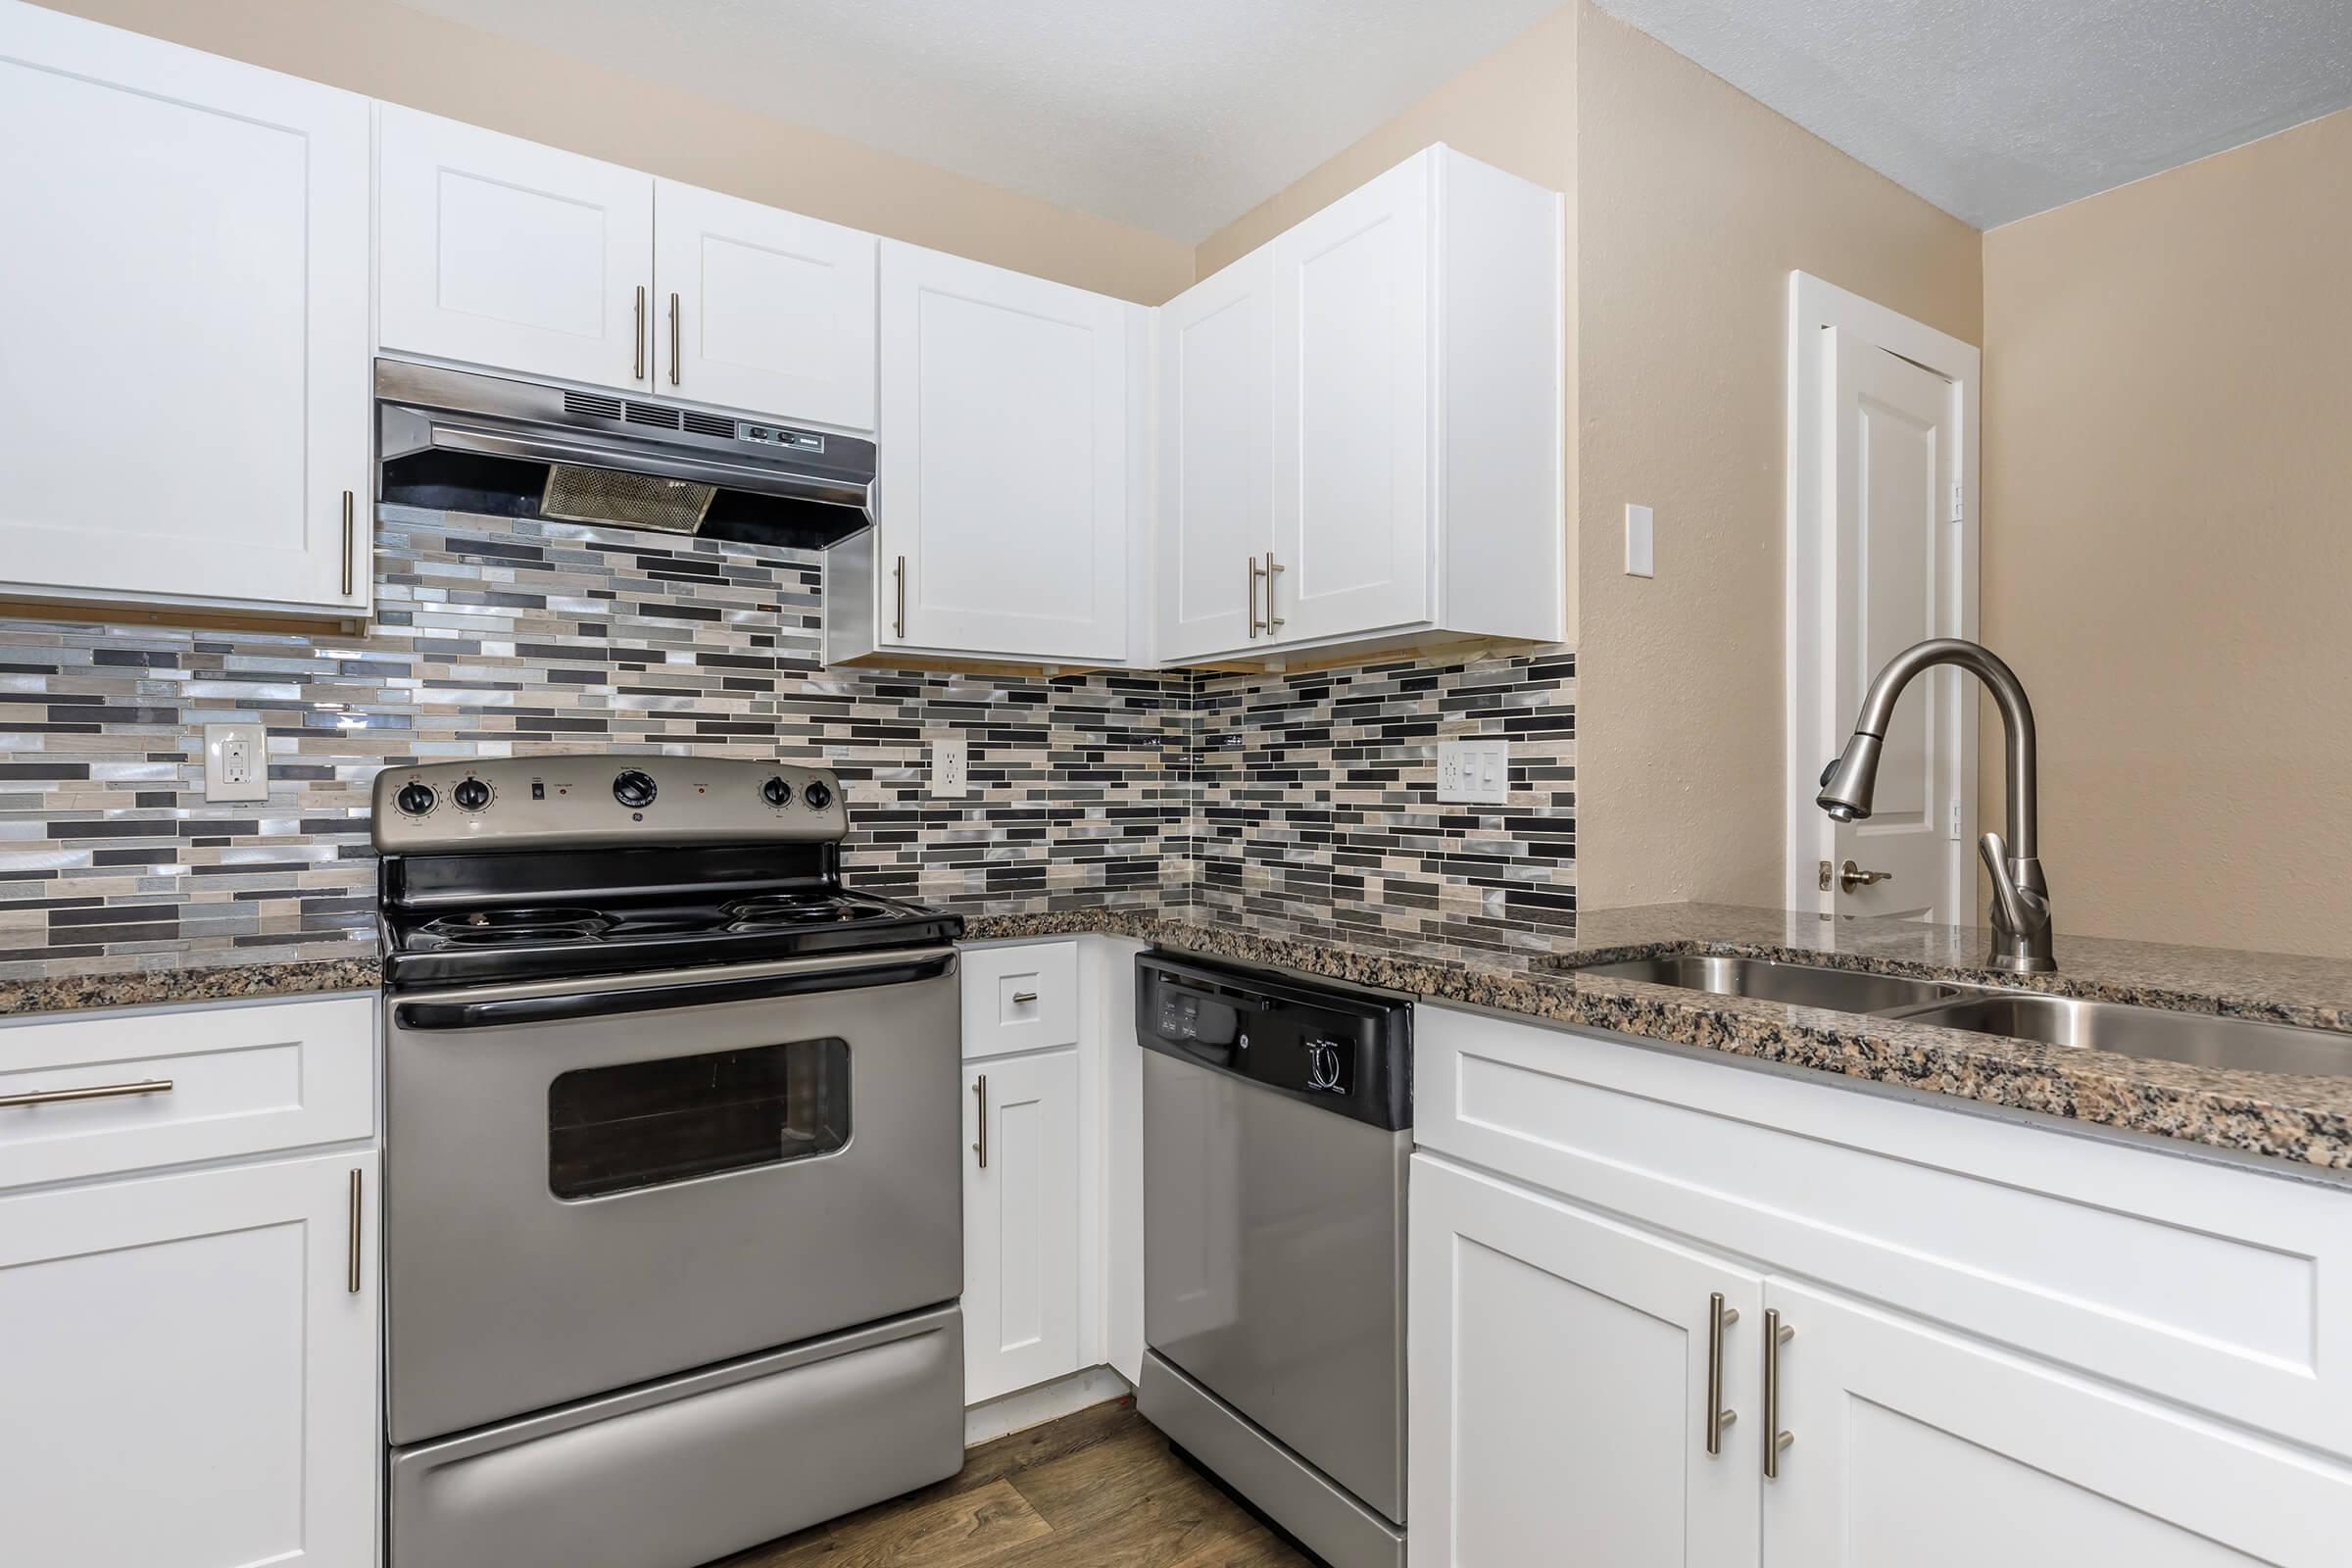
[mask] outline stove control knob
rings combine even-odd
[[[632,769],[623,771],[615,777],[612,787],[613,798],[622,806],[632,808],[638,808],[650,805],[659,793],[656,781],[645,772]]]
[[[491,792],[488,786],[477,779],[468,778],[456,785],[452,791],[452,800],[460,808],[469,811],[476,811],[487,806],[491,798]]]
[[[780,776],[772,776],[762,784],[760,793],[765,802],[772,807],[782,808],[790,805],[793,800],[793,791],[789,781]]]
[[[823,811],[831,805],[834,798],[834,791],[823,780],[812,780],[804,788],[803,799],[811,810]]]
[[[419,782],[411,782],[400,789],[396,796],[396,805],[401,811],[409,815],[419,816],[429,813],[434,808],[437,802],[436,792],[429,786]]]

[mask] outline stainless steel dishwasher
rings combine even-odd
[[[1411,1017],[1409,1002],[1393,996],[1322,986],[1149,953],[1137,958],[1137,1011],[1143,1061],[1147,1348],[1138,1409],[1178,1446],[1335,1568],[1400,1568],[1404,1561],[1405,1424],[1404,1326],[1406,1185],[1411,1141]]]

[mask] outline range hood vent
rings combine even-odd
[[[822,548],[868,525],[876,448],[869,440],[653,401],[390,360],[377,360],[375,376],[384,501],[510,516],[538,516],[808,549]]]

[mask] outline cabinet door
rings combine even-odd
[[[652,386],[654,181],[648,174],[387,103],[378,109],[378,313],[383,348],[552,378],[623,388]]]
[[[259,1563],[369,1568],[379,1532],[374,1154],[363,1153],[0,1197],[0,1342],[10,1346],[5,1419],[0,1419],[0,1504],[11,1561],[93,1568],[201,1568]],[[352,1291],[354,1172],[360,1183],[359,1289]]]
[[[1261,639],[1255,628],[1262,585],[1252,569],[1272,548],[1272,264],[1270,251],[1260,249],[1162,306],[1158,317],[1159,567],[1156,597],[1161,658],[1176,661],[1242,650]]]
[[[1274,547],[1281,571],[1271,585],[1280,640],[1321,639],[1426,621],[1431,616],[1430,557],[1433,542],[1431,222],[1433,154],[1423,154],[1374,179],[1274,240]]]
[[[874,429],[877,239],[872,235],[693,186],[656,181],[654,275],[658,293],[659,391],[703,403],[864,431]]]
[[[875,490],[879,538],[876,571],[885,643],[962,653],[1094,662],[1120,661],[1128,649],[1129,326],[1139,308],[1058,284],[887,240],[881,248],[879,471]]]
[[[974,1403],[1079,1370],[1078,1066],[1074,1051],[992,1061],[965,1070],[965,1328],[967,1402]]]
[[[1772,1279],[1765,1298],[1795,1332],[1779,1352],[1781,1429],[1793,1437],[1764,1494],[1766,1562],[1784,1568],[2065,1568],[2083,1563],[2131,1563],[2136,1568],[2242,1568],[2255,1562],[2299,1568],[2340,1563],[2352,1523],[2352,1472],[1826,1293]]]
[[[1532,1563],[1588,1562],[1619,1568],[1730,1568],[1757,1562],[1760,1472],[1754,1434],[1761,1298],[1759,1279],[1717,1259],[1423,1154],[1414,1156],[1409,1179],[1409,1555],[1414,1568],[1521,1568]],[[1706,1452],[1715,1297],[1738,1316],[1720,1331],[1720,1404],[1739,1418],[1720,1427],[1719,1453]]]
[[[342,609],[367,605],[369,377],[368,360],[368,101],[350,94],[32,7],[0,7],[0,299],[8,302],[9,337],[0,371],[0,584],[62,597],[132,596]]]

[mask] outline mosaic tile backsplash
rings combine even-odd
[[[1220,899],[1339,886],[1410,909],[1467,902],[1494,915],[1573,906],[1574,662],[1565,654],[1440,666],[1410,662],[1280,678],[1106,672],[1044,679],[824,668],[819,660],[821,557],[808,553],[559,523],[385,508],[377,523],[377,616],[360,637],[0,620],[0,980],[72,968],[133,967],[195,936],[268,950],[339,928],[368,940],[375,884],[367,811],[374,772],[407,761],[602,749],[771,757],[838,769],[854,802],[848,874],[868,886],[915,897],[980,894],[1011,910],[1128,896],[1165,900],[1172,885]],[[1513,737],[1513,801],[1506,809],[1435,806],[1431,750],[1440,735],[1501,732]],[[251,716],[268,726],[272,791],[268,803],[209,805],[202,798],[202,724]],[[973,794],[936,801],[925,793],[925,743],[956,731],[968,742]]]

